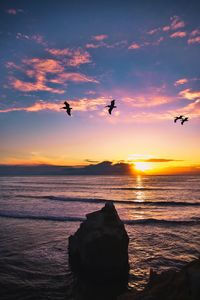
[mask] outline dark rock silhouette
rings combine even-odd
[[[150,276],[149,281],[146,287],[143,291],[139,292],[135,290],[119,297],[118,300],[161,300],[159,299],[166,300],[200,300],[200,258],[191,262],[184,267],[179,271],[171,270],[158,274],[156,272],[150,271]]]
[[[80,288],[80,285],[84,286],[87,292],[85,292],[86,296],[79,299],[115,299],[117,295],[126,290],[128,282],[129,263],[128,260],[128,247],[129,239],[124,226],[118,215],[113,203],[106,203],[102,209],[86,215],[87,219],[80,226],[80,227],[75,234],[69,237],[69,262],[72,270],[78,278]]]

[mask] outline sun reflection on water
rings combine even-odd
[[[141,175],[138,175],[136,178],[136,188],[139,190],[136,190],[136,197],[135,201],[138,202],[144,202],[145,197],[144,192],[142,189],[144,188],[143,181],[143,179]]]

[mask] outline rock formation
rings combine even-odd
[[[92,286],[96,284],[101,286],[101,290],[106,286],[117,288],[118,292],[124,290],[128,283],[128,274],[129,270],[128,255],[128,247],[129,239],[124,226],[118,215],[113,203],[106,203],[102,209],[86,215],[87,219],[82,223],[76,233],[69,237],[69,263],[73,272],[75,273],[79,280]],[[104,297],[100,299],[107,299]]]
[[[140,292],[134,291],[126,294],[119,297],[118,300],[161,300],[159,299],[166,300],[200,300],[200,259],[197,259],[188,264],[179,271],[171,270],[158,274],[155,272],[151,271],[150,274],[149,282],[144,290]]]

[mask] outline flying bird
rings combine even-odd
[[[182,120],[184,116],[180,115],[180,116],[174,118],[174,121],[176,124],[177,120]]]
[[[190,118],[186,117],[182,119],[181,124],[181,125],[185,124],[183,123],[189,120],[189,119]]]
[[[110,105],[104,106],[109,108],[108,111],[111,116],[111,114],[113,109],[117,107],[116,105],[115,107],[115,100],[112,100]]]
[[[69,103],[65,101],[64,104],[66,105],[60,109],[65,109],[68,115],[71,116],[71,112],[72,108],[70,107]]]

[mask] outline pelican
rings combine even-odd
[[[112,100],[110,105],[104,106],[109,108],[108,111],[111,116],[111,114],[113,109],[117,107],[116,105],[115,107],[115,100]]]
[[[66,105],[60,109],[65,109],[68,115],[71,116],[71,112],[72,108],[70,107],[69,103],[65,101],[64,104]]]
[[[185,117],[181,115],[179,116],[174,118],[174,121],[176,124],[177,120],[181,120]]]
[[[185,124],[183,123],[189,120],[189,119],[190,118],[186,117],[182,119],[181,124],[181,125]]]

